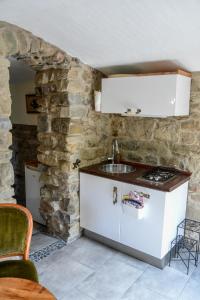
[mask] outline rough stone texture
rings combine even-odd
[[[111,135],[111,117],[93,112],[93,99],[94,89],[99,89],[102,74],[83,64],[79,60],[68,55],[59,49],[34,36],[29,32],[5,22],[0,22],[0,57],[12,56],[26,63],[36,71],[36,93],[39,99],[38,132],[38,140],[37,157],[41,165],[42,172],[41,179],[43,186],[41,190],[41,204],[40,211],[47,224],[49,232],[54,235],[59,235],[65,239],[73,239],[80,235],[79,220],[79,178],[78,169],[72,169],[77,158],[81,160],[81,166],[100,161],[108,155]],[[0,162],[2,167],[0,174],[0,194],[5,201],[10,201],[9,198],[14,194],[10,186],[13,182],[13,173],[10,162],[11,152],[8,148],[11,143],[9,116],[11,108],[11,102],[8,82],[9,78],[8,71],[8,61],[3,58],[0,61],[1,78],[0,83],[0,129],[1,133],[0,144]],[[24,191],[23,184],[19,183],[19,175],[24,181],[24,175],[22,171],[22,160],[27,159],[17,150],[21,141],[16,127],[13,131],[14,139],[14,146],[13,161],[16,172],[15,180],[17,197],[20,192],[22,199]],[[28,154],[23,148],[24,155]]]
[[[76,60],[72,59],[66,69],[47,69],[38,72],[36,78],[36,89],[41,97],[40,106],[41,113],[39,117],[38,128],[38,138],[40,145],[38,148],[38,159],[46,167],[40,179],[45,184],[41,191],[41,213],[46,220],[51,233],[58,234],[63,231],[66,238],[69,233],[69,239],[72,240],[80,235],[79,218],[79,177],[78,170],[73,168],[73,164],[77,159],[81,159],[81,166],[97,162],[105,158],[108,154],[108,146],[111,135],[111,117],[93,112],[93,97],[94,89],[100,89],[101,74],[98,72]],[[48,88],[53,85],[53,88]]]
[[[36,78],[36,92],[40,99],[40,114],[38,120],[38,159],[43,167],[41,180],[44,185],[41,190],[41,213],[47,223],[49,232],[55,235],[59,235],[64,238],[73,239],[80,235],[79,220],[79,179],[78,170],[73,168],[76,159],[80,159],[83,166],[98,162],[110,155],[112,138],[118,137],[121,151],[124,159],[140,161],[153,164],[172,165],[189,170],[193,172],[189,187],[188,216],[195,219],[200,220],[200,132],[200,73],[193,74],[190,110],[189,117],[176,117],[163,119],[131,117],[126,118],[94,112],[93,102],[93,92],[100,89],[100,81],[102,74],[83,64],[78,60],[70,56],[26,31],[4,22],[0,22],[0,56],[13,56],[24,61],[37,71]],[[0,83],[0,129],[1,133],[0,142],[0,196],[3,201],[13,201],[10,197],[14,194],[10,186],[13,182],[13,174],[10,162],[11,152],[8,148],[11,142],[9,133],[10,127],[9,117],[10,113],[10,94],[8,84],[8,63],[3,57],[0,61],[1,78]]]
[[[1,73],[0,88],[0,129],[1,133],[0,144],[0,161],[1,165],[0,178],[0,194],[2,201],[6,202],[15,201],[11,198],[14,193],[11,187],[13,183],[13,171],[10,163],[11,155],[9,148],[11,142],[9,117],[11,110],[11,103],[9,87],[9,77],[8,70],[9,62],[4,57],[14,56],[17,60],[22,60],[30,66],[36,71],[36,93],[39,98],[40,107],[39,110],[41,113],[38,117],[38,136],[39,146],[37,150],[42,171],[41,180],[44,186],[41,192],[41,214],[45,218],[49,231],[54,235],[59,235],[65,239],[69,236],[69,227],[71,239],[79,235],[79,210],[78,187],[78,171],[72,171],[72,162],[79,154],[76,148],[76,144],[80,147],[80,141],[77,139],[83,131],[81,119],[87,115],[88,111],[85,107],[88,103],[88,92],[93,81],[93,74],[91,69],[80,63],[78,59],[71,57],[56,47],[33,35],[29,32],[5,22],[0,22],[0,58],[0,69]],[[17,170],[20,164],[21,158],[15,159],[15,166]],[[75,137],[73,146],[71,139],[68,144],[68,137]],[[78,106],[71,108],[71,103],[75,104]],[[74,187],[74,181],[76,181],[76,190]],[[14,138],[16,138],[15,133],[15,127],[14,132]],[[15,149],[14,156],[17,150]]]
[[[37,87],[36,92],[38,96],[43,96],[40,98],[41,112],[38,122],[38,129],[41,134],[51,133],[52,118],[62,117],[65,111],[61,110],[58,102],[55,101],[58,95],[58,101],[65,103],[65,97],[60,98],[60,91],[67,91],[67,82],[68,66],[72,61],[76,63],[77,60],[72,58],[56,47],[33,35],[29,32],[5,22],[0,22],[0,71],[1,75],[0,84],[0,162],[1,166],[0,171],[0,194],[1,202],[15,202],[13,196],[14,192],[11,186],[13,183],[13,170],[10,161],[12,153],[8,147],[12,144],[10,131],[11,127],[9,118],[11,111],[11,101],[9,87],[9,71],[8,73],[9,61],[3,57],[14,56],[17,60],[22,60],[30,66],[37,72],[36,77]],[[66,238],[68,235],[68,227],[69,219],[67,211],[67,202],[61,209],[60,201],[60,197],[53,203],[48,203],[48,199],[41,203],[41,213],[46,218],[49,231]],[[23,144],[19,135],[18,128],[14,127],[13,131],[14,141],[14,145],[13,161],[15,168],[15,173],[16,195],[23,198],[24,190],[23,182],[24,178],[22,160],[29,159],[28,152],[28,145]],[[39,139],[40,145],[38,157],[44,165],[44,173],[47,168],[51,169],[51,163],[49,167],[49,162],[52,153],[52,161],[60,162],[56,170],[53,169],[56,173],[51,181],[55,183],[56,174],[59,173],[59,180],[61,176],[61,171],[65,169],[63,166],[62,160],[66,159],[65,153],[57,149],[51,153],[52,147],[51,142],[54,146],[55,140],[52,136],[49,143],[48,134],[42,137],[48,141],[44,143],[46,148],[42,150],[43,144],[43,140]],[[30,152],[34,151],[35,156],[35,143]],[[31,137],[29,144],[34,141]],[[21,128],[23,135],[25,128]],[[26,132],[27,136],[30,133]],[[31,159],[33,158],[31,153]]]
[[[9,65],[9,61],[6,59],[0,57],[0,72],[1,76],[0,85],[0,203],[9,202],[16,202],[12,197],[14,193],[12,186],[13,184],[13,170],[10,161],[12,153],[9,148],[12,143],[12,137],[9,131],[11,129],[11,125],[9,117],[11,109],[11,101],[9,87],[9,73],[8,69]]]
[[[163,119],[155,118],[149,118],[131,117],[125,118],[117,116],[113,117],[113,121],[112,125],[113,135],[118,137],[123,158],[158,165],[176,166],[181,169],[189,170],[193,173],[189,185],[189,193],[187,211],[188,217],[200,221],[200,73],[193,73],[192,80],[190,107],[190,115],[186,117],[172,117]]]
[[[12,135],[13,139],[12,146],[12,163],[14,171],[14,184],[15,198],[18,204],[26,205],[25,186],[25,162],[31,160],[37,160],[37,148],[39,143],[37,139],[37,126],[31,125],[13,124]]]

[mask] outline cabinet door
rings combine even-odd
[[[80,173],[80,225],[84,228],[116,241],[119,241],[119,236],[120,204],[121,195],[120,192],[120,183],[112,180],[87,174]]]
[[[139,186],[132,185],[130,184],[122,183],[122,195],[127,194],[131,191],[143,192],[149,195],[149,199],[144,198],[145,200],[144,207],[145,205],[146,210],[144,218],[138,220],[131,212],[131,208],[128,210],[124,209],[122,204],[122,210],[120,226],[120,242],[123,244],[145,253],[156,257],[161,258],[162,236],[164,218],[165,196],[166,193],[159,191],[154,190]]]
[[[124,77],[103,79],[102,82],[102,102],[101,109],[103,113],[125,113],[129,107],[131,109],[136,108],[141,110],[140,116],[152,116],[163,117],[177,115],[183,115],[188,114],[188,104],[189,102],[188,91],[190,91],[190,78],[186,78],[182,84],[182,76],[179,76],[180,80],[178,98],[177,97],[177,77],[176,73],[171,75],[143,76]],[[184,94],[180,91],[184,90]],[[187,88],[183,89],[184,85]],[[179,101],[183,104],[178,104]],[[175,103],[176,105],[176,112],[175,111]]]

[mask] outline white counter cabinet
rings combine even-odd
[[[108,239],[129,247],[137,251],[137,253],[142,253],[162,261],[168,253],[170,249],[170,244],[172,240],[176,235],[176,227],[185,217],[187,197],[188,181],[171,192],[166,192],[126,183],[84,173],[80,173],[80,221],[81,227]],[[142,192],[150,197],[145,199],[144,208],[144,216],[138,219],[132,212],[125,209],[122,200],[123,195],[127,194],[132,191]],[[117,203],[113,203],[113,200],[116,200],[116,190],[117,192]]]
[[[120,205],[118,200],[116,204],[113,204],[114,197],[118,196],[119,199],[120,195],[120,182],[115,181],[86,174],[81,173],[80,176],[80,217],[81,227],[85,228],[106,237],[119,242],[120,218]]]

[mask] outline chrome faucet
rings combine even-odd
[[[112,143],[112,157],[110,157],[107,159],[112,161],[112,164],[117,163],[121,162],[120,161],[120,155],[118,143],[117,139],[114,139]]]

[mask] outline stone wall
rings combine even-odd
[[[190,107],[190,115],[186,117],[173,117],[161,119],[157,118],[151,118],[129,117],[125,118],[117,116],[114,117],[112,123],[112,135],[118,137],[123,158],[134,161],[144,162],[157,165],[175,166],[181,169],[189,170],[193,173],[189,185],[189,192],[187,212],[188,217],[195,219],[200,221],[200,73],[193,73],[192,80]]]
[[[109,117],[93,112],[93,97],[94,89],[100,88],[101,74],[89,67],[76,60],[72,60],[68,68],[53,70],[44,70],[37,73],[36,80],[36,90],[40,93],[41,101],[41,105],[38,126],[38,137],[40,144],[38,158],[41,163],[46,166],[42,175],[41,179],[45,184],[42,189],[41,198],[41,210],[42,214],[46,220],[51,233],[54,234],[61,232],[65,239],[69,233],[70,241],[80,235],[79,218],[79,177],[78,168],[74,168],[74,164],[77,159],[81,160],[81,166],[97,162],[105,158],[108,154],[108,145],[110,141],[111,133],[111,121]]]
[[[12,129],[12,151],[13,149],[12,156],[12,163],[14,171],[14,197],[17,201],[18,204],[26,205],[25,186],[25,162],[32,160],[37,160],[37,149],[38,145],[37,134],[37,126],[31,125],[13,124]]]
[[[0,82],[0,131],[1,129],[0,139],[0,202],[16,202],[13,197],[14,193],[12,186],[14,182],[13,169],[10,160],[12,156],[12,152],[10,146],[12,143],[12,136],[10,132],[11,126],[10,119],[9,119],[11,112],[11,100],[9,86],[9,71],[8,73],[9,62],[6,58],[13,55],[17,59],[22,60],[36,70],[40,70],[42,68],[55,67],[63,65],[67,65],[70,60],[69,56],[59,49],[47,43],[41,39],[36,37],[29,32],[11,24],[0,21],[0,71],[1,75]]]
[[[9,61],[5,59],[0,57],[0,72],[1,76],[0,81],[0,203],[5,202],[15,202],[12,197],[14,194],[13,188],[11,187],[13,184],[13,170],[12,165],[10,161],[12,155],[12,151],[9,148],[12,143],[12,136],[9,131],[12,126],[9,118],[11,111],[11,100],[9,88],[9,71],[8,69],[9,65]]]
[[[41,165],[42,172],[41,179],[43,186],[41,190],[41,204],[40,211],[46,221],[50,234],[59,235],[65,239],[69,236],[71,240],[80,235],[79,218],[79,177],[78,168],[73,169],[77,159],[81,160],[81,166],[100,161],[108,155],[111,136],[111,117],[93,112],[93,95],[94,89],[99,89],[102,74],[83,64],[79,60],[68,55],[59,49],[34,36],[29,32],[5,22],[0,22],[0,57],[14,56],[17,60],[22,60],[36,71],[36,93],[39,98],[40,105],[38,119],[38,153],[37,157]],[[11,143],[10,126],[9,120],[11,103],[8,81],[8,63],[3,57],[0,61],[1,74],[0,87],[0,112],[1,116],[0,125],[4,133],[0,141],[0,156],[2,163],[0,178],[0,195],[3,202],[14,201],[12,197],[14,193],[11,187],[13,183],[13,171],[10,162],[11,152],[8,148]]]
[[[73,169],[77,159],[81,160],[81,166],[87,165],[98,162],[104,159],[110,154],[112,137],[118,137],[122,154],[125,159],[141,161],[154,164],[171,165],[176,165],[181,168],[189,169],[193,173],[190,185],[188,211],[188,216],[200,220],[199,188],[200,174],[199,156],[200,102],[200,74],[194,74],[192,83],[191,106],[191,112],[189,117],[178,117],[162,119],[131,117],[125,118],[118,116],[95,113],[93,107],[93,95],[94,89],[99,89],[102,74],[83,64],[79,60],[68,55],[57,48],[34,36],[30,33],[20,28],[0,21],[0,69],[1,73],[0,86],[0,172],[0,194],[1,202],[15,201],[12,197],[14,193],[11,187],[13,183],[13,171],[10,163],[11,153],[9,147],[11,143],[10,124],[9,120],[11,103],[8,81],[8,61],[2,57],[13,56],[26,62],[36,71],[36,92],[40,99],[40,113],[38,117],[38,159],[41,164],[42,171],[41,180],[43,184],[41,191],[41,213],[46,221],[49,232],[54,235],[59,235],[65,239],[69,238],[71,240],[79,236],[80,232],[79,221],[79,179],[78,168]]]

